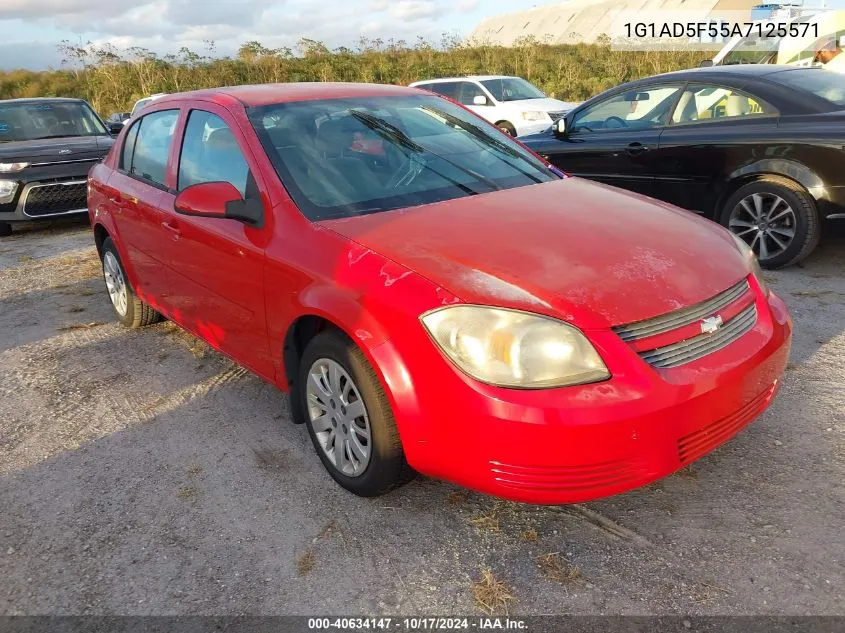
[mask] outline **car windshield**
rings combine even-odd
[[[799,90],[808,92],[827,101],[838,109],[845,108],[845,75],[840,73],[819,68],[806,68],[776,72],[769,75],[765,78]]]
[[[496,79],[485,80],[480,82],[493,96],[498,101],[503,102],[530,99],[535,99],[544,98],[546,95],[530,83],[520,78],[500,78]]]
[[[87,104],[79,102],[51,102],[43,103],[32,102],[28,103],[0,103],[0,142],[23,141],[52,138],[107,135],[108,133],[100,120]]]
[[[248,109],[250,120],[284,184],[303,213],[312,220],[352,216],[426,204],[555,180],[559,177],[527,150],[459,106],[439,97],[415,94],[392,97],[357,98],[285,103]]]

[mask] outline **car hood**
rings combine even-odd
[[[13,141],[0,143],[0,162],[47,162],[92,159],[99,159],[106,155],[114,143],[114,139],[109,136],[87,136],[83,137],[74,137],[20,141]]]
[[[551,98],[541,98],[537,99],[530,99],[509,101],[501,102],[505,105],[510,106],[524,110],[537,110],[547,112],[568,112],[581,104],[578,102],[566,102]]]
[[[624,324],[665,314],[706,300],[741,280],[748,272],[746,263],[727,231],[713,223],[666,204],[610,187],[576,178],[567,179],[406,209],[320,222],[324,226],[420,274],[463,301],[540,312],[568,320],[588,329]]]

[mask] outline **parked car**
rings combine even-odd
[[[404,87],[325,83],[231,87],[164,97],[149,105],[90,176],[89,215],[116,318],[130,328],[151,324],[162,314],[285,391],[290,391],[294,421],[305,423],[321,462],[339,484],[358,495],[378,495],[408,480],[415,471],[517,501],[567,503],[618,493],[663,477],[718,447],[763,412],[774,396],[789,353],[792,324],[784,303],[768,289],[749,247],[719,226],[672,207],[557,172],[525,148],[449,99]]]
[[[168,93],[156,93],[154,94],[136,101],[129,116],[123,121],[123,125],[126,125],[130,119],[140,112],[146,105],[164,96],[167,96]]]
[[[462,104],[483,118],[494,124],[510,136],[520,136],[540,132],[579,104],[566,102],[547,97],[543,92],[522,78],[503,76],[470,76],[466,77],[436,79],[412,83],[410,86],[431,91],[437,94],[448,97]]]
[[[0,100],[0,236],[12,234],[12,223],[86,212],[86,177],[90,167],[106,155],[114,142],[103,122],[87,102],[79,99],[43,98]]]
[[[118,111],[109,115],[105,122],[109,132],[115,135],[119,134],[122,130],[125,121],[127,121],[131,116],[130,112],[119,113]]]
[[[819,69],[764,65],[740,65],[687,70],[652,77],[624,84],[589,100],[544,133],[525,138],[524,143],[567,172],[658,198],[722,223],[751,245],[764,268],[788,266],[806,258],[819,242],[824,218],[845,217],[845,82],[844,76]]]

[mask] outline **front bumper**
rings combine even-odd
[[[89,169],[99,160],[84,159],[39,166],[33,166],[21,173],[1,177],[4,179],[17,181],[17,188],[12,200],[6,203],[0,203],[0,222],[34,221],[78,214],[87,213],[87,177]]]
[[[514,124],[516,129],[517,135],[519,137],[535,134],[548,130],[552,125],[552,119],[547,119],[542,121],[520,121]]]
[[[376,362],[388,364],[385,374],[408,460],[422,474],[445,479],[482,492],[522,502],[559,504],[579,502],[624,492],[666,476],[715,449],[755,419],[773,400],[789,356],[792,324],[785,304],[773,294],[767,299],[761,295],[756,298],[759,316],[754,328],[727,347],[698,360],[673,369],[659,370],[648,365],[612,332],[588,333],[607,363],[613,377],[606,382],[552,390],[509,390],[478,384],[457,371],[433,371],[435,359],[418,347],[411,367],[390,367],[389,350],[395,342],[389,342],[376,355]]]

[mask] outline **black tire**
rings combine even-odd
[[[336,330],[330,329],[317,334],[308,344],[303,354],[294,400],[301,407],[312,442],[321,461],[334,480],[347,490],[359,496],[370,497],[382,495],[414,478],[415,474],[407,463],[390,404],[377,376],[362,352],[351,340]],[[314,363],[322,359],[332,360],[339,364],[351,378],[364,404],[369,421],[372,443],[369,463],[361,474],[353,477],[341,472],[328,458],[318,440],[308,410],[306,387],[310,370]]]
[[[508,121],[500,121],[495,124],[501,130],[512,137],[516,137],[517,135],[515,127]]]
[[[132,329],[148,326],[161,320],[161,315],[147,304],[137,297],[128,280],[116,248],[111,238],[105,238],[101,248],[101,260],[103,264],[104,280],[106,275],[106,259],[107,255],[113,256],[119,268],[124,281],[127,303],[125,314],[120,313],[112,300],[112,307],[116,317],[121,324]]]
[[[0,237],[4,237],[12,235],[12,227],[10,223],[4,222],[0,222]]]
[[[737,189],[726,201],[717,218],[722,225],[730,229],[730,222],[733,211],[744,199],[753,194],[761,194],[781,197],[793,209],[795,218],[794,235],[786,249],[776,255],[759,259],[760,266],[769,269],[775,269],[789,266],[804,260],[818,245],[821,234],[821,224],[815,201],[806,190],[792,180],[783,177],[771,175],[762,177]],[[760,251],[756,247],[755,252]]]

